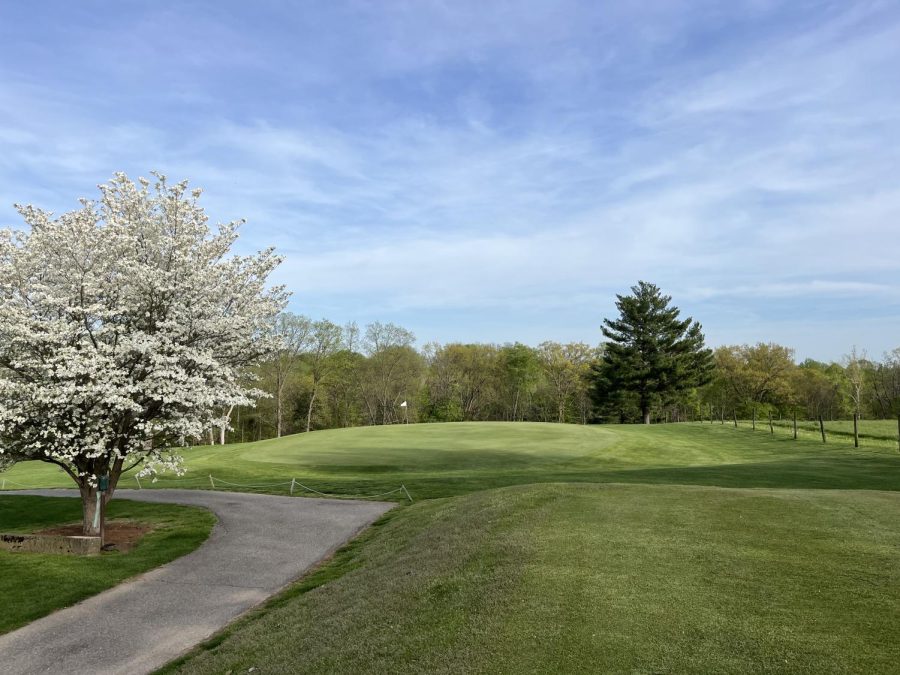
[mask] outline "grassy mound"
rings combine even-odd
[[[343,552],[329,566],[169,670],[181,673],[247,672],[254,666],[266,672],[783,672],[895,672],[900,653],[895,625],[900,612],[900,530],[900,494],[876,492],[718,489],[705,487],[555,484],[502,489],[416,504],[395,512]]]
[[[191,507],[140,503],[114,499],[108,506],[108,518],[134,521],[150,525],[153,529],[128,553],[105,552],[98,556],[81,557],[0,551],[0,594],[3,610],[0,614],[0,634],[10,631],[53,611],[70,605],[114,586],[126,579],[173,560],[197,548],[208,537],[216,518],[207,510]],[[0,495],[0,528],[4,532],[31,532],[80,521],[81,505],[79,499]]]
[[[163,478],[154,487],[210,487],[208,475],[236,484],[259,485],[282,483],[274,487],[249,489],[284,494],[289,489],[284,483],[294,478],[322,492],[351,495],[383,493],[405,484],[416,499],[445,497],[504,486],[550,482],[613,482],[709,485],[731,487],[773,487],[900,490],[900,456],[895,449],[879,445],[854,449],[849,441],[823,444],[812,436],[795,442],[786,429],[775,434],[718,424],[675,424],[650,426],[588,426],[518,423],[460,423],[358,428],[315,432],[254,443],[194,448],[185,451],[187,473],[183,479]],[[32,487],[67,486],[70,479],[50,465],[31,462],[19,465],[0,476],[11,488],[17,483]],[[126,475],[120,487],[137,487],[135,479]],[[226,489],[243,489],[221,484]]]

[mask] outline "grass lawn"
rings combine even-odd
[[[381,493],[405,484],[415,499],[439,498],[510,485],[546,482],[611,482],[706,485],[728,487],[775,487],[900,490],[900,452],[877,441],[854,450],[851,439],[839,438],[824,446],[811,435],[794,442],[786,429],[775,434],[718,424],[679,424],[644,426],[587,426],[521,423],[461,423],[359,428],[323,431],[255,443],[200,447],[185,451],[187,473],[183,479],[163,478],[155,487],[209,487],[209,474],[225,481],[255,485],[297,480],[323,492],[352,495]],[[14,482],[30,487],[68,486],[69,479],[54,466],[34,462],[21,464],[0,475],[11,488]],[[283,494],[289,489],[284,486],[250,489]],[[125,476],[120,487],[137,487],[133,478]]]
[[[720,489],[705,487],[551,484],[500,489],[455,498],[426,501],[401,509],[340,554],[334,563],[247,619],[167,671],[180,673],[269,672],[536,672],[895,673],[900,657],[897,622],[900,617],[900,494],[884,492]]]
[[[867,445],[871,447],[883,447],[898,451],[898,420],[873,420],[863,419],[858,421],[858,429],[861,445]],[[852,445],[853,433],[853,420],[832,420],[824,422],[827,441]],[[821,442],[819,425],[817,421],[798,421],[798,434]],[[774,420],[773,424],[778,428],[777,433],[792,433],[793,422],[789,420]],[[768,420],[757,420],[757,430],[768,429]]]
[[[754,431],[716,423],[639,426],[468,423],[377,427],[318,432],[258,443],[196,448],[186,451],[187,479],[160,481],[157,486],[209,487],[209,473],[221,480],[254,485],[297,479],[320,490],[349,495],[382,492],[404,483],[417,501],[396,509],[316,572],[169,669],[188,673],[245,672],[254,665],[262,672],[785,672],[896,672],[900,657],[900,527],[900,453],[877,438],[854,450],[851,439],[838,436],[826,446],[810,435],[794,442],[786,429]],[[55,468],[33,464],[20,465],[0,477],[28,485],[67,485]],[[287,486],[278,487],[255,489],[284,494]]]
[[[153,528],[134,549],[126,553],[110,552],[88,557],[26,553],[0,552],[0,597],[2,604],[0,615],[0,634],[5,633],[56,610],[73,604],[113,586],[128,578],[163,564],[194,550],[207,538],[215,522],[214,515],[203,509],[180,506],[147,504],[115,499],[108,506],[108,520],[121,519],[149,524]],[[81,521],[81,507],[79,499],[0,495],[0,531],[27,533]]]

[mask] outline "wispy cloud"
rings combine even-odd
[[[849,338],[875,352],[893,347],[900,332],[900,188],[900,83],[893,74],[900,57],[900,12],[895,3],[654,2],[610,7],[574,1],[528,3],[421,2],[333,3],[300,12],[280,3],[190,5],[173,12],[127,5],[113,14],[96,14],[73,2],[42,9],[9,3],[0,10],[0,223],[16,223],[12,202],[33,202],[60,212],[119,169],[137,175],[155,168],[205,187],[207,208],[215,220],[249,219],[240,245],[248,250],[274,244],[288,256],[279,278],[296,290],[295,309],[346,319],[379,318],[407,323],[425,339],[597,339],[599,319],[612,310],[613,295],[642,278],[657,282],[706,325],[711,342],[735,341],[736,335],[790,341],[802,355],[839,356]],[[801,330],[832,314],[861,332]]]

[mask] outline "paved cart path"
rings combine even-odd
[[[79,603],[0,637],[0,673],[145,673],[153,671],[209,637],[246,610],[266,600],[390,509],[393,503],[285,497],[212,491],[156,490],[117,490],[115,498],[200,506],[212,510],[219,519],[208,540],[194,552]],[[31,490],[17,493],[50,496],[78,496],[75,490]]]

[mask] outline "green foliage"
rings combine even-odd
[[[282,354],[258,370],[260,387],[273,395],[253,408],[237,408],[230,418],[234,430],[225,434],[228,442],[259,440],[278,435],[279,406],[282,433],[405,422],[407,412],[411,422],[506,421],[600,422],[683,421],[714,417],[719,420],[792,416],[832,419],[858,413],[863,417],[893,417],[900,408],[900,351],[873,362],[853,349],[841,364],[807,361],[798,367],[791,348],[772,343],[718,347],[712,356],[704,347],[699,323],[683,320],[656,287],[642,282],[632,290],[636,294],[619,300],[626,313],[615,322],[607,319],[604,331],[620,338],[598,346],[547,341],[535,347],[522,344],[428,344],[416,351],[412,333],[396,325],[376,323],[366,327],[362,339],[355,323],[345,326],[288,315],[278,324],[297,346],[293,354]],[[398,406],[405,399],[410,406],[405,410]]]
[[[496,405],[500,383],[500,374],[498,349],[492,345],[454,344],[435,347],[429,361],[424,388],[429,406],[422,411],[424,421],[472,421],[490,419],[496,412]]]
[[[793,359],[793,350],[773,343],[760,343],[755,345],[725,346],[716,349],[714,353],[715,370],[710,384],[705,390],[705,401],[720,410],[727,410],[729,415],[736,414],[740,417],[750,417],[753,412],[759,415],[768,413],[770,409],[784,408],[796,401],[797,396],[792,377],[796,369]]]
[[[878,415],[882,417],[895,417],[900,415],[900,347],[885,355],[884,360],[871,368],[867,379],[869,386],[868,393],[871,409]]]
[[[595,370],[595,392],[599,404],[621,403],[623,395],[634,396],[644,422],[649,424],[652,407],[679,393],[706,383],[710,378],[713,365],[711,351],[705,348],[700,324],[689,318],[680,320],[678,308],[669,306],[672,297],[663,295],[655,285],[642,281],[633,287],[631,296],[617,295],[616,305],[621,315],[616,320],[604,319],[603,335],[608,339],[602,361]]]

